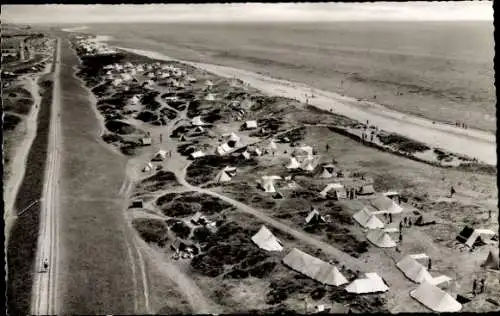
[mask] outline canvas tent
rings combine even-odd
[[[191,222],[194,224],[198,224],[200,220],[202,217],[202,213],[198,211],[198,212],[195,213],[191,218]]]
[[[277,147],[276,143],[272,140],[271,140],[268,145],[267,148],[272,151],[277,149]]]
[[[389,288],[382,279],[377,273],[365,273],[365,276],[363,278],[359,278],[355,280],[350,284],[346,287],[346,291],[350,293],[361,294],[385,292],[389,290]]]
[[[330,183],[320,193],[320,195],[326,198],[331,194],[332,194],[334,198],[339,199],[347,198],[347,193],[343,185],[339,183]]]
[[[229,175],[232,177],[236,174],[237,170],[237,168],[235,167],[230,166],[226,166],[223,170],[224,171]]]
[[[396,244],[392,238],[390,237],[388,233],[382,230],[370,230],[367,234],[367,239],[375,245],[381,248],[389,248],[394,247],[397,245]]]
[[[313,209],[308,215],[305,220],[306,224],[308,224],[311,222],[325,222],[325,220],[323,216],[321,216],[319,212],[315,209]]]
[[[234,143],[239,143],[241,139],[239,136],[232,132],[227,136],[229,136],[228,140],[231,141],[236,142]]]
[[[374,199],[370,202],[373,207],[378,210],[374,214],[387,213],[398,214],[402,212],[404,210],[392,200],[389,198],[385,196],[381,195]]]
[[[290,252],[283,260],[284,264],[292,269],[313,279],[321,283],[335,286],[339,286],[347,283],[347,280],[336,267],[330,264],[299,250],[295,248],[290,251]]]
[[[194,159],[199,158],[205,156],[205,154],[201,151],[198,151],[191,153],[191,157]]]
[[[227,182],[231,181],[231,177],[228,173],[223,170],[216,175],[214,182],[215,181],[216,183]]]
[[[296,157],[309,157],[313,156],[313,148],[310,146],[302,146],[297,148],[293,151],[293,155]]]
[[[210,93],[206,95],[205,98],[206,101],[214,101],[215,99],[215,98],[214,94]]]
[[[182,134],[181,136],[180,134],[179,141],[184,142],[182,141],[186,141],[186,138],[184,134]]]
[[[313,157],[307,157],[303,162],[301,166],[301,169],[305,171],[313,171],[315,169],[314,165],[314,161]]]
[[[461,311],[462,305],[458,302],[450,295],[444,291],[432,284],[428,282],[422,282],[419,287],[414,290],[410,291],[410,296],[415,299],[428,308],[436,312],[456,312]]]
[[[201,116],[197,116],[195,117],[191,120],[191,124],[195,126],[201,126],[208,125],[201,120]]]
[[[295,157],[291,157],[290,160],[289,164],[285,167],[288,169],[296,169],[300,167],[300,163],[297,161]]]
[[[230,152],[232,149],[227,143],[223,143],[223,144],[217,147],[216,151],[218,155],[224,155]]]
[[[195,133],[201,133],[205,132],[204,128],[201,126],[197,126],[194,130]]]
[[[373,214],[366,207],[354,214],[353,217],[362,227],[372,229],[382,228],[384,227],[384,223]]]
[[[260,182],[261,187],[263,188],[265,192],[272,193],[276,192],[276,190],[274,184],[274,180],[277,180],[282,178],[278,176],[263,176]]]
[[[491,249],[485,261],[482,265],[483,267],[498,270],[500,270],[500,264],[499,255],[499,251],[497,250],[495,251]]]
[[[143,172],[149,172],[153,170],[153,166],[151,162],[150,162],[143,168]]]
[[[491,243],[491,238],[496,235],[494,232],[488,229],[473,229],[467,226],[460,232],[461,233],[457,236],[457,240],[464,243],[469,247],[478,246],[483,245],[487,243]]]
[[[250,121],[246,121],[244,127],[247,129],[253,129],[258,127],[257,122],[258,121],[252,120]]]
[[[432,282],[433,278],[424,266],[420,263],[414,258],[410,255],[406,256],[395,265],[404,273],[407,278],[416,283],[421,283],[425,281]]]
[[[245,150],[241,155],[242,156],[246,159],[247,159],[247,160],[251,158],[251,156],[249,152]]]
[[[159,150],[154,156],[154,160],[164,160],[166,157],[167,152],[164,150]]]
[[[375,192],[374,188],[372,184],[368,184],[361,186],[361,187],[357,194],[360,195],[370,195],[375,193]]]
[[[319,177],[322,178],[332,178],[334,174],[335,166],[331,164],[328,164],[321,167],[323,168],[322,172]]]
[[[153,144],[152,143],[152,139],[148,137],[143,137],[145,138],[141,138],[141,144],[144,146]]]
[[[257,233],[251,238],[254,243],[260,248],[267,251],[282,251],[283,248],[282,243],[279,239],[277,239],[267,227],[263,225]]]

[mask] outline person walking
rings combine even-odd
[[[412,226],[412,222],[410,217],[408,220],[408,226],[411,227]]]
[[[389,220],[391,224],[392,222],[392,213],[389,213]]]
[[[488,220],[491,220],[492,214],[492,210],[489,210],[488,213]]]
[[[401,232],[403,227],[403,223],[404,222],[400,221],[399,226],[399,231]]]
[[[480,283],[481,284],[479,293],[482,294],[480,293],[484,293],[485,287],[485,279],[483,278]]]
[[[453,186],[451,186],[450,191],[450,198],[453,197],[453,196],[456,192]]]
[[[325,147],[326,151],[327,153],[329,150],[329,146],[327,143]]]
[[[477,283],[476,279],[474,279],[473,282],[472,290],[472,294],[475,296],[476,295]]]
[[[430,271],[432,267],[432,262],[431,258],[429,258],[428,263],[428,271]]]
[[[160,143],[162,143],[162,134],[159,135],[160,139]]]
[[[402,233],[400,231],[399,236],[399,242],[401,243],[403,239]]]

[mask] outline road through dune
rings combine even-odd
[[[394,132],[425,143],[431,146],[441,148],[455,153],[477,158],[478,160],[491,165],[496,165],[496,137],[491,133],[469,129],[465,129],[398,112],[374,103],[361,101],[334,93],[315,89],[304,84],[276,79],[249,71],[225,66],[203,63],[190,62],[174,59],[160,53],[142,50],[119,47],[124,50],[152,58],[163,60],[174,60],[194,66],[223,77],[235,77],[268,94],[297,99],[319,108],[340,114],[362,122],[368,121],[382,129],[390,132]],[[310,98],[313,93],[315,98]]]

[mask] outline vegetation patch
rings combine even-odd
[[[142,239],[149,243],[154,243],[163,248],[168,240],[168,228],[165,221],[157,219],[143,218],[133,219],[132,225],[138,232]]]
[[[105,127],[110,131],[117,134],[124,135],[131,134],[137,131],[136,128],[131,125],[121,121],[115,120],[111,120],[107,122],[106,121]]]
[[[430,147],[420,142],[416,141],[395,133],[380,133],[376,135],[382,143],[387,146],[391,146],[398,150],[409,153],[423,152],[431,149]]]

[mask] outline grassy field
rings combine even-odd
[[[400,111],[424,116],[435,120],[449,122],[462,121],[473,127],[494,131],[496,127],[495,114],[495,97],[493,81],[493,58],[492,25],[488,22],[409,23],[397,22],[386,24],[371,22],[372,23],[282,24],[173,24],[166,27],[157,24],[125,25],[110,24],[92,28],[96,33],[110,35],[115,38],[114,43],[126,47],[159,51],[175,58],[227,65],[250,70],[289,80],[306,83],[316,88],[337,92],[354,97],[370,99]],[[474,42],[467,45],[462,41],[463,36]]]
[[[8,269],[7,288],[7,313],[11,315],[30,314],[31,292],[33,280],[32,275],[38,236],[40,208],[40,203],[33,206],[28,212],[17,218],[11,229],[11,233],[7,247],[7,265]],[[45,82],[42,97],[38,119],[36,136],[28,154],[25,174],[16,198],[15,209],[21,211],[35,201],[41,198],[44,176],[45,162],[46,164],[48,134],[50,119],[52,96],[52,79],[50,74],[40,78],[40,82]]]

